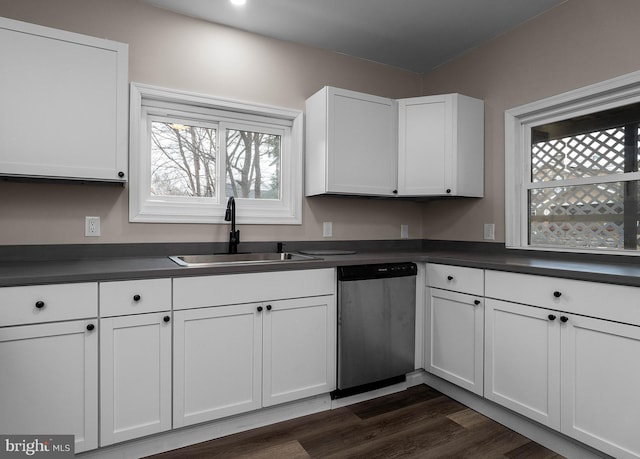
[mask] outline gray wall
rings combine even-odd
[[[303,225],[271,226],[246,225],[241,231],[245,241],[282,240],[322,240],[322,221],[334,221],[334,239],[398,239],[401,223],[410,225],[410,237],[474,241],[482,239],[482,223],[496,223],[496,241],[504,241],[504,110],[509,108],[632,71],[640,67],[637,20],[640,16],[639,0],[570,0],[424,76],[334,53],[270,39],[176,15],[135,0],[0,0],[0,16],[129,43],[131,81],[303,110],[305,99],[325,84],[395,98],[449,92],[459,92],[485,100],[485,198],[415,202],[317,197],[303,200]],[[227,225],[135,224],[128,223],[128,189],[108,186],[0,182],[0,244],[43,244],[137,242],[225,241],[228,233]],[[84,215],[99,215],[102,219],[102,237],[84,238]]]
[[[504,242],[504,110],[565,92],[640,69],[640,29],[637,24],[640,14],[640,0],[569,0],[568,1],[424,76],[423,89],[424,94],[458,92],[483,99],[485,103],[485,199],[473,201],[434,202],[426,205],[423,214],[423,233],[426,239],[478,240],[482,238],[483,223],[496,222],[496,240]]]

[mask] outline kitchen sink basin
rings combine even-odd
[[[219,265],[236,264],[276,263],[288,262],[309,261],[318,260],[318,257],[311,256],[294,253],[266,253],[249,253],[227,254],[208,254],[169,256],[170,259],[180,266],[192,267],[215,266]]]

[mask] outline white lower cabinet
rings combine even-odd
[[[619,323],[637,315],[637,299],[640,292],[638,288],[509,273],[486,272],[486,296],[520,297],[524,295],[520,287],[526,284],[536,307],[488,297],[485,302],[485,397],[617,458],[640,458],[640,437],[637,432],[640,421],[640,363],[640,322],[637,318],[634,324]],[[582,316],[578,312],[582,310],[600,314],[603,318]],[[551,307],[540,307],[545,302]],[[599,301],[606,296],[607,302]]]
[[[73,434],[75,438],[75,453],[95,449],[98,445],[98,332],[97,321],[92,319],[0,328],[0,360],[2,367],[0,374],[0,431],[4,434]]]
[[[480,269],[434,264],[427,264],[425,362],[425,370],[479,395],[483,395],[484,341],[484,272]]]
[[[0,433],[5,434],[63,434],[75,436],[75,453],[98,448],[98,300],[96,283],[68,284],[21,286],[0,288]]]
[[[335,388],[335,295],[183,310],[174,312],[174,428],[220,418],[260,408],[329,392]]]
[[[490,299],[485,299],[485,397],[551,428],[560,430],[560,337],[559,314],[539,308]]]
[[[103,446],[171,429],[171,325],[169,312],[101,318],[100,354],[101,382],[100,398],[101,404],[100,445]]]
[[[426,358],[426,370],[444,379],[479,395],[483,395],[483,368],[484,364],[483,353],[483,300],[475,296],[433,288],[429,288],[428,293]]]
[[[584,317],[570,315],[566,324],[562,324],[561,345],[561,424],[563,432],[612,456],[620,458],[640,458],[640,436],[637,431],[640,424],[640,327]]]
[[[262,336],[261,317],[257,312],[258,304],[243,304],[245,305],[222,306],[178,311],[174,311],[174,356],[173,423],[174,427],[180,427],[223,417],[259,408],[261,404],[260,395],[261,377],[261,346]]]
[[[270,302],[263,317],[263,390],[262,403],[264,407],[330,392],[336,388],[336,313],[335,296],[324,296]]]
[[[172,356],[171,279],[138,280],[100,283],[100,444],[104,446],[171,429],[171,375]]]

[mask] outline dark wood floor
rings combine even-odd
[[[253,458],[275,459],[304,458],[448,458],[529,458],[542,459],[562,457],[426,386],[420,385],[405,391],[356,404],[295,419],[152,456],[153,459]]]

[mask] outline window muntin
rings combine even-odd
[[[639,227],[640,219],[638,190],[640,153],[640,71],[506,111],[505,115],[506,247],[585,252],[640,254]]]
[[[130,222],[224,223],[224,212],[228,196],[236,197],[238,223],[274,224],[300,224],[302,208],[302,113],[298,111],[212,98],[188,93],[132,83],[131,88]]]

